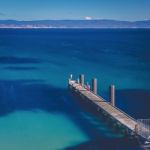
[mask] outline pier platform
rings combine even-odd
[[[97,92],[95,88],[97,88],[97,83],[93,82],[96,84],[94,85],[93,86],[93,90],[89,90],[86,85],[86,88],[84,84],[84,79],[81,75],[81,78],[77,81],[70,79],[68,81],[68,86],[70,90],[78,95],[81,99],[81,100],[85,100],[85,99],[89,101],[94,104],[97,108],[97,110],[101,110],[102,111],[115,121],[122,126],[131,134],[131,133],[145,140],[146,141],[150,136],[150,130],[144,126],[142,128],[140,127],[138,121],[133,118],[129,115],[121,110],[115,106],[115,99],[114,92],[115,91],[111,90],[115,88],[110,89],[110,95],[112,95],[112,102],[109,102],[107,101],[97,94]],[[140,129],[148,134],[145,135],[140,131],[139,131]]]

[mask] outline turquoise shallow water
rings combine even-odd
[[[98,92],[104,97],[108,99],[108,86],[115,83],[117,90],[117,106],[136,118],[146,118],[150,117],[150,112],[148,107],[150,95],[150,81],[149,77],[150,73],[150,48],[149,44],[150,36],[150,30],[20,30],[0,29],[0,70],[1,68],[0,80],[0,148],[4,150],[11,150],[9,149],[22,150],[26,149],[35,150],[85,149],[128,150],[140,149],[132,143],[128,139],[124,139],[122,135],[112,130],[106,122],[96,113],[84,107],[75,100],[72,97],[67,89],[67,77],[72,73],[75,80],[81,72],[86,75],[86,81],[90,82],[91,77],[97,77],[99,86]],[[137,105],[134,108],[135,101]]]
[[[79,143],[89,140],[87,136],[81,132],[79,128],[72,123],[68,117],[67,119],[67,116],[59,114],[51,114],[40,111],[33,112],[19,111],[18,111],[6,117],[1,118],[0,121],[0,137],[1,141],[0,142],[1,148],[6,149],[13,149],[20,150],[18,149],[24,150],[29,149],[38,150],[61,149],[71,145],[81,144]]]

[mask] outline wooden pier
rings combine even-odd
[[[109,102],[103,99],[101,96],[97,95],[97,79],[93,79],[92,82],[92,91],[87,88],[87,85],[85,88],[84,81],[84,75],[80,75],[79,79],[77,80],[78,81],[72,80],[72,75],[68,82],[68,86],[70,90],[78,95],[81,99],[81,100],[85,100],[85,99],[89,101],[94,104],[97,108],[97,110],[100,110],[106,114],[111,118],[117,122],[119,124],[125,128],[130,134],[135,135],[139,137],[145,139],[143,140],[148,140],[144,136],[140,134],[138,126],[138,122],[133,118],[121,110],[119,108],[115,107],[115,86],[113,85],[110,86],[110,101],[112,102]],[[148,129],[143,129],[146,130]]]

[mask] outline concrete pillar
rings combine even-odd
[[[115,86],[113,85],[111,85],[109,89],[110,99],[111,105],[114,106],[115,106]]]
[[[81,86],[84,86],[84,75],[82,73],[79,77],[79,79]]]
[[[94,78],[92,80],[92,92],[95,94],[97,94],[97,80],[98,79]]]

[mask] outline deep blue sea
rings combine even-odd
[[[91,82],[91,78],[96,77],[98,80],[98,93],[108,100],[108,86],[113,83],[116,87],[116,102],[118,107],[136,119],[146,118],[150,118],[150,30],[148,29],[32,29],[0,29],[0,119],[0,149],[3,150],[142,150],[137,144],[129,138],[124,136],[117,131],[96,112],[89,107],[86,103],[82,104],[71,95],[67,88],[68,75],[73,74],[73,78],[77,79],[79,74],[85,74],[86,82]]]

